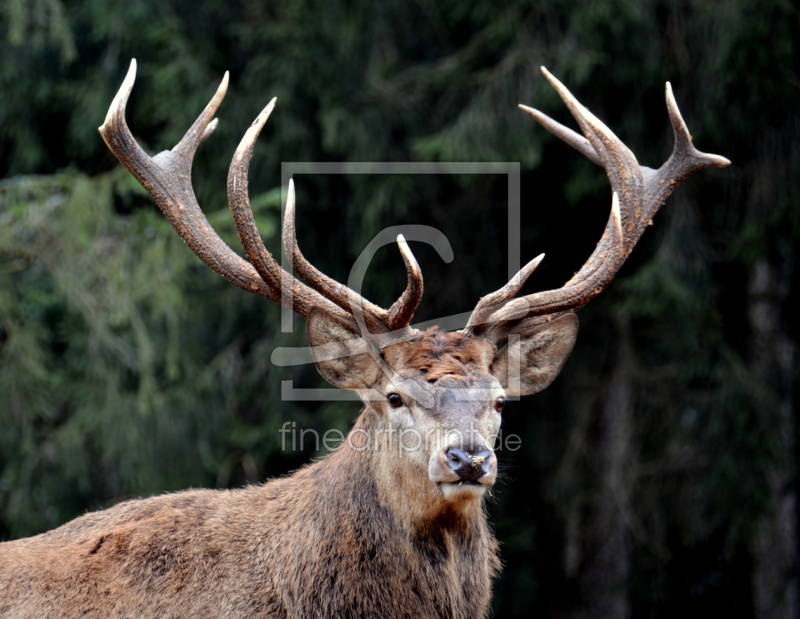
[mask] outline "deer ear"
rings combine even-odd
[[[337,387],[347,389],[366,389],[377,383],[380,375],[380,369],[369,353],[369,343],[362,338],[356,324],[332,313],[321,306],[314,306],[307,316],[307,336],[317,369],[328,382]]]
[[[490,371],[497,377],[508,394],[515,396],[527,395],[538,392],[549,386],[560,372],[575,343],[578,330],[578,320],[574,313],[569,313],[544,324],[526,329],[510,336],[508,344],[495,355]]]

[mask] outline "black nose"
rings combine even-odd
[[[491,451],[485,448],[481,448],[476,450],[451,447],[444,450],[449,468],[458,476],[460,480],[466,480],[477,481],[491,472],[494,455]]]

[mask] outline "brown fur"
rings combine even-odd
[[[105,511],[87,514],[53,531],[31,538],[0,544],[0,617],[295,617],[480,618],[486,614],[490,598],[490,583],[499,566],[494,540],[479,501],[453,506],[437,495],[435,489],[420,483],[417,472],[402,466],[389,480],[381,473],[383,452],[360,449],[356,440],[351,448],[347,443],[321,461],[305,467],[289,477],[235,491],[196,490],[123,503]],[[387,423],[381,411],[368,407],[357,420],[353,431],[374,431]],[[443,346],[441,333],[429,348],[442,358],[453,359],[463,353]]]
[[[396,375],[388,377],[365,352],[317,364],[324,376],[387,394],[400,379],[422,386],[430,395],[433,407],[411,404],[392,409],[386,399],[368,399],[349,436],[354,438],[323,459],[287,477],[233,491],[194,490],[123,503],[109,509],[85,515],[50,532],[30,538],[0,544],[0,616],[17,619],[134,617],[289,618],[478,619],[487,615],[491,597],[491,582],[500,567],[495,539],[488,526],[480,493],[453,480],[442,455],[450,446],[463,447],[484,441],[499,428],[499,415],[492,406],[501,384],[489,371],[499,356],[490,342],[455,334],[430,332],[412,341],[390,345],[380,353]],[[309,315],[309,340],[314,345],[347,340],[348,328],[325,311]],[[443,435],[400,457],[389,430],[404,426],[441,430]],[[470,387],[489,394],[484,400],[459,397],[452,392]],[[455,444],[453,433],[467,437]]]
[[[496,544],[479,513],[442,513],[421,521],[410,531],[392,519],[374,479],[369,455],[344,448],[320,462],[305,468],[291,477],[236,491],[197,490],[124,503],[105,511],[86,515],[50,533],[0,546],[0,616],[7,617],[352,617],[482,617],[489,599],[488,581],[498,567],[495,557]],[[461,559],[467,553],[484,558],[478,567]],[[452,600],[453,592],[463,592],[463,599]]]
[[[476,371],[488,372],[496,351],[496,347],[487,340],[471,338],[459,333],[439,333],[433,328],[420,337],[388,347],[382,352],[382,356],[393,369],[407,368],[416,370],[422,373],[427,381],[434,382],[447,375],[467,377]]]

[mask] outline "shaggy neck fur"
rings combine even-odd
[[[368,408],[357,421],[351,433],[351,441],[321,461],[284,480],[287,494],[297,490],[294,485],[313,486],[300,494],[305,500],[314,493],[313,505],[298,506],[306,523],[295,520],[304,538],[301,548],[292,549],[284,558],[303,571],[303,577],[293,581],[320,583],[312,590],[295,591],[292,598],[303,607],[321,612],[308,616],[447,617],[472,619],[486,616],[491,596],[491,580],[499,568],[496,542],[487,525],[481,501],[474,499],[458,504],[447,503],[433,484],[421,488],[418,472],[405,471],[382,449],[362,449],[359,439],[382,427],[380,414]],[[336,531],[332,539],[321,532]],[[297,550],[305,557],[298,562]]]

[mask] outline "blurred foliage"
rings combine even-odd
[[[232,77],[219,128],[196,156],[195,192],[213,224],[233,247],[236,237],[224,206],[226,169],[241,134],[273,95],[280,100],[251,165],[251,194],[266,245],[276,251],[281,161],[519,161],[522,165],[521,259],[548,253],[530,288],[557,287],[579,268],[599,237],[607,215],[608,191],[604,173],[540,129],[515,108],[522,101],[570,124],[567,112],[538,71],[544,64],[625,141],[643,163],[657,167],[671,151],[662,86],[669,79],[698,148],[730,157],[734,167],[702,173],[678,189],[608,292],[581,312],[582,336],[562,378],[546,392],[510,407],[506,430],[523,436],[523,450],[502,455],[506,476],[490,509],[507,567],[497,585],[496,616],[561,616],[580,607],[581,548],[570,541],[597,502],[597,418],[619,349],[618,316],[629,319],[634,401],[628,480],[631,575],[626,591],[634,617],[670,617],[705,608],[737,617],[752,617],[751,573],[758,531],[776,496],[769,480],[777,470],[787,473],[794,493],[797,387],[793,353],[797,338],[800,138],[800,12],[789,0],[631,0],[475,2],[206,1],[0,0],[0,209],[0,540],[33,534],[125,497],[199,486],[231,486],[284,473],[320,453],[312,446],[299,453],[282,450],[278,430],[287,419],[305,427],[345,429],[357,413],[357,404],[281,401],[281,379],[302,387],[319,385],[313,367],[277,368],[269,361],[275,347],[303,345],[302,320],[282,334],[278,309],[229,285],[201,267],[95,133],[133,56],[140,66],[127,117],[134,134],[150,153],[173,146],[206,103],[226,69]],[[505,176],[308,175],[297,177],[300,244],[313,263],[341,281],[365,244],[383,227],[407,223],[435,225],[451,239],[457,259],[445,266],[429,247],[415,247],[427,279],[420,320],[465,311],[507,279],[507,193]],[[402,262],[391,247],[377,254],[365,281],[366,296],[387,305],[403,286]],[[767,334],[755,321],[754,275],[759,267],[770,273],[773,320]]]

